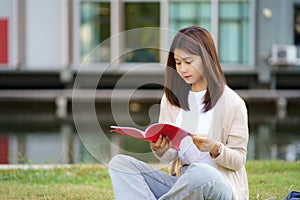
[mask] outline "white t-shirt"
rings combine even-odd
[[[180,127],[186,130],[191,133],[196,134],[209,134],[210,127],[213,116],[214,109],[212,109],[207,112],[203,112],[204,104],[202,104],[206,90],[198,92],[194,92],[190,91],[188,98],[190,110],[186,111],[180,108],[178,115],[176,119],[176,126]],[[215,167],[214,163],[210,156],[209,152],[203,152],[199,151],[197,147],[193,143],[191,137],[186,137],[181,143],[181,150],[178,152],[181,160],[185,164],[190,164],[194,162],[201,163],[205,163]],[[206,136],[209,137],[209,135]]]

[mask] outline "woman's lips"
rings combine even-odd
[[[191,76],[192,75],[188,75],[184,76],[185,79],[189,79]]]

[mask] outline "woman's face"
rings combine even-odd
[[[206,84],[202,76],[203,72],[203,67],[202,60],[200,56],[191,54],[184,51],[180,49],[176,48],[174,51],[174,57],[176,64],[176,69],[179,75],[184,79],[186,83],[192,85],[192,91],[200,91],[206,89]]]

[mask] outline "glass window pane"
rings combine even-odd
[[[199,5],[199,9],[198,16],[204,19],[205,19],[205,21],[209,20],[210,22],[211,8],[210,3],[204,2]]]
[[[196,7],[195,3],[179,3],[178,5],[177,14],[179,19],[184,20],[194,20],[196,16],[197,10],[197,5]]]
[[[129,53],[125,55],[124,60],[128,62],[159,62],[159,37],[158,33],[154,36],[152,32],[148,32],[146,28],[145,30],[137,31],[141,34],[135,37],[129,33],[129,37],[126,33],[127,38],[125,38],[125,45],[126,51],[129,51]],[[144,2],[136,3],[129,3],[129,2],[124,4],[125,8],[124,18],[125,30],[128,30],[136,28],[149,27],[160,27],[160,3],[148,3]],[[154,46],[158,48],[143,48],[149,46]]]
[[[93,63],[98,62],[110,62],[110,43],[106,42],[98,47],[97,46],[106,39],[110,37],[110,3],[88,2],[82,2],[80,5],[80,51],[81,61]],[[96,47],[97,47],[93,52],[92,50]]]
[[[249,27],[248,23],[243,23],[243,27],[242,27],[243,29],[242,34],[243,32],[242,39],[242,49],[244,49],[244,51],[242,51],[242,62],[247,64],[249,61],[249,52],[248,48],[249,50],[249,45],[248,41],[249,37]]]
[[[239,3],[220,3],[220,18],[231,18],[235,19],[240,17],[239,15],[243,12],[240,12],[241,6],[240,8]]]
[[[220,47],[224,47],[222,48],[220,48],[219,52],[220,58],[222,62],[229,62],[238,63],[239,61],[239,46],[237,38],[239,38],[239,29],[238,24],[234,23],[224,23],[220,24]]]
[[[241,8],[242,12],[242,18],[245,19],[249,18],[249,7],[248,3],[243,3],[242,5],[241,3],[242,10]]]
[[[209,31],[210,31],[211,15],[211,5],[209,1],[193,2],[177,1],[173,1],[175,2],[170,2],[169,9],[169,20],[170,28],[175,30],[179,30],[182,28],[189,26],[195,25],[200,26],[207,29]]]
[[[300,6],[299,4],[295,4],[294,7],[294,25],[293,23],[294,27],[294,44],[298,46],[299,44],[300,46]]]
[[[249,31],[249,3],[240,1],[240,2],[221,1],[219,5],[220,5],[219,10],[220,13],[219,18],[219,53],[221,62],[226,63],[241,63],[246,64],[249,62],[248,57],[249,51],[248,47]]]

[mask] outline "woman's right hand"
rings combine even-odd
[[[166,136],[160,135],[158,140],[154,143],[155,142],[150,141],[150,146],[153,151],[166,151],[169,147],[170,149],[170,141]]]

